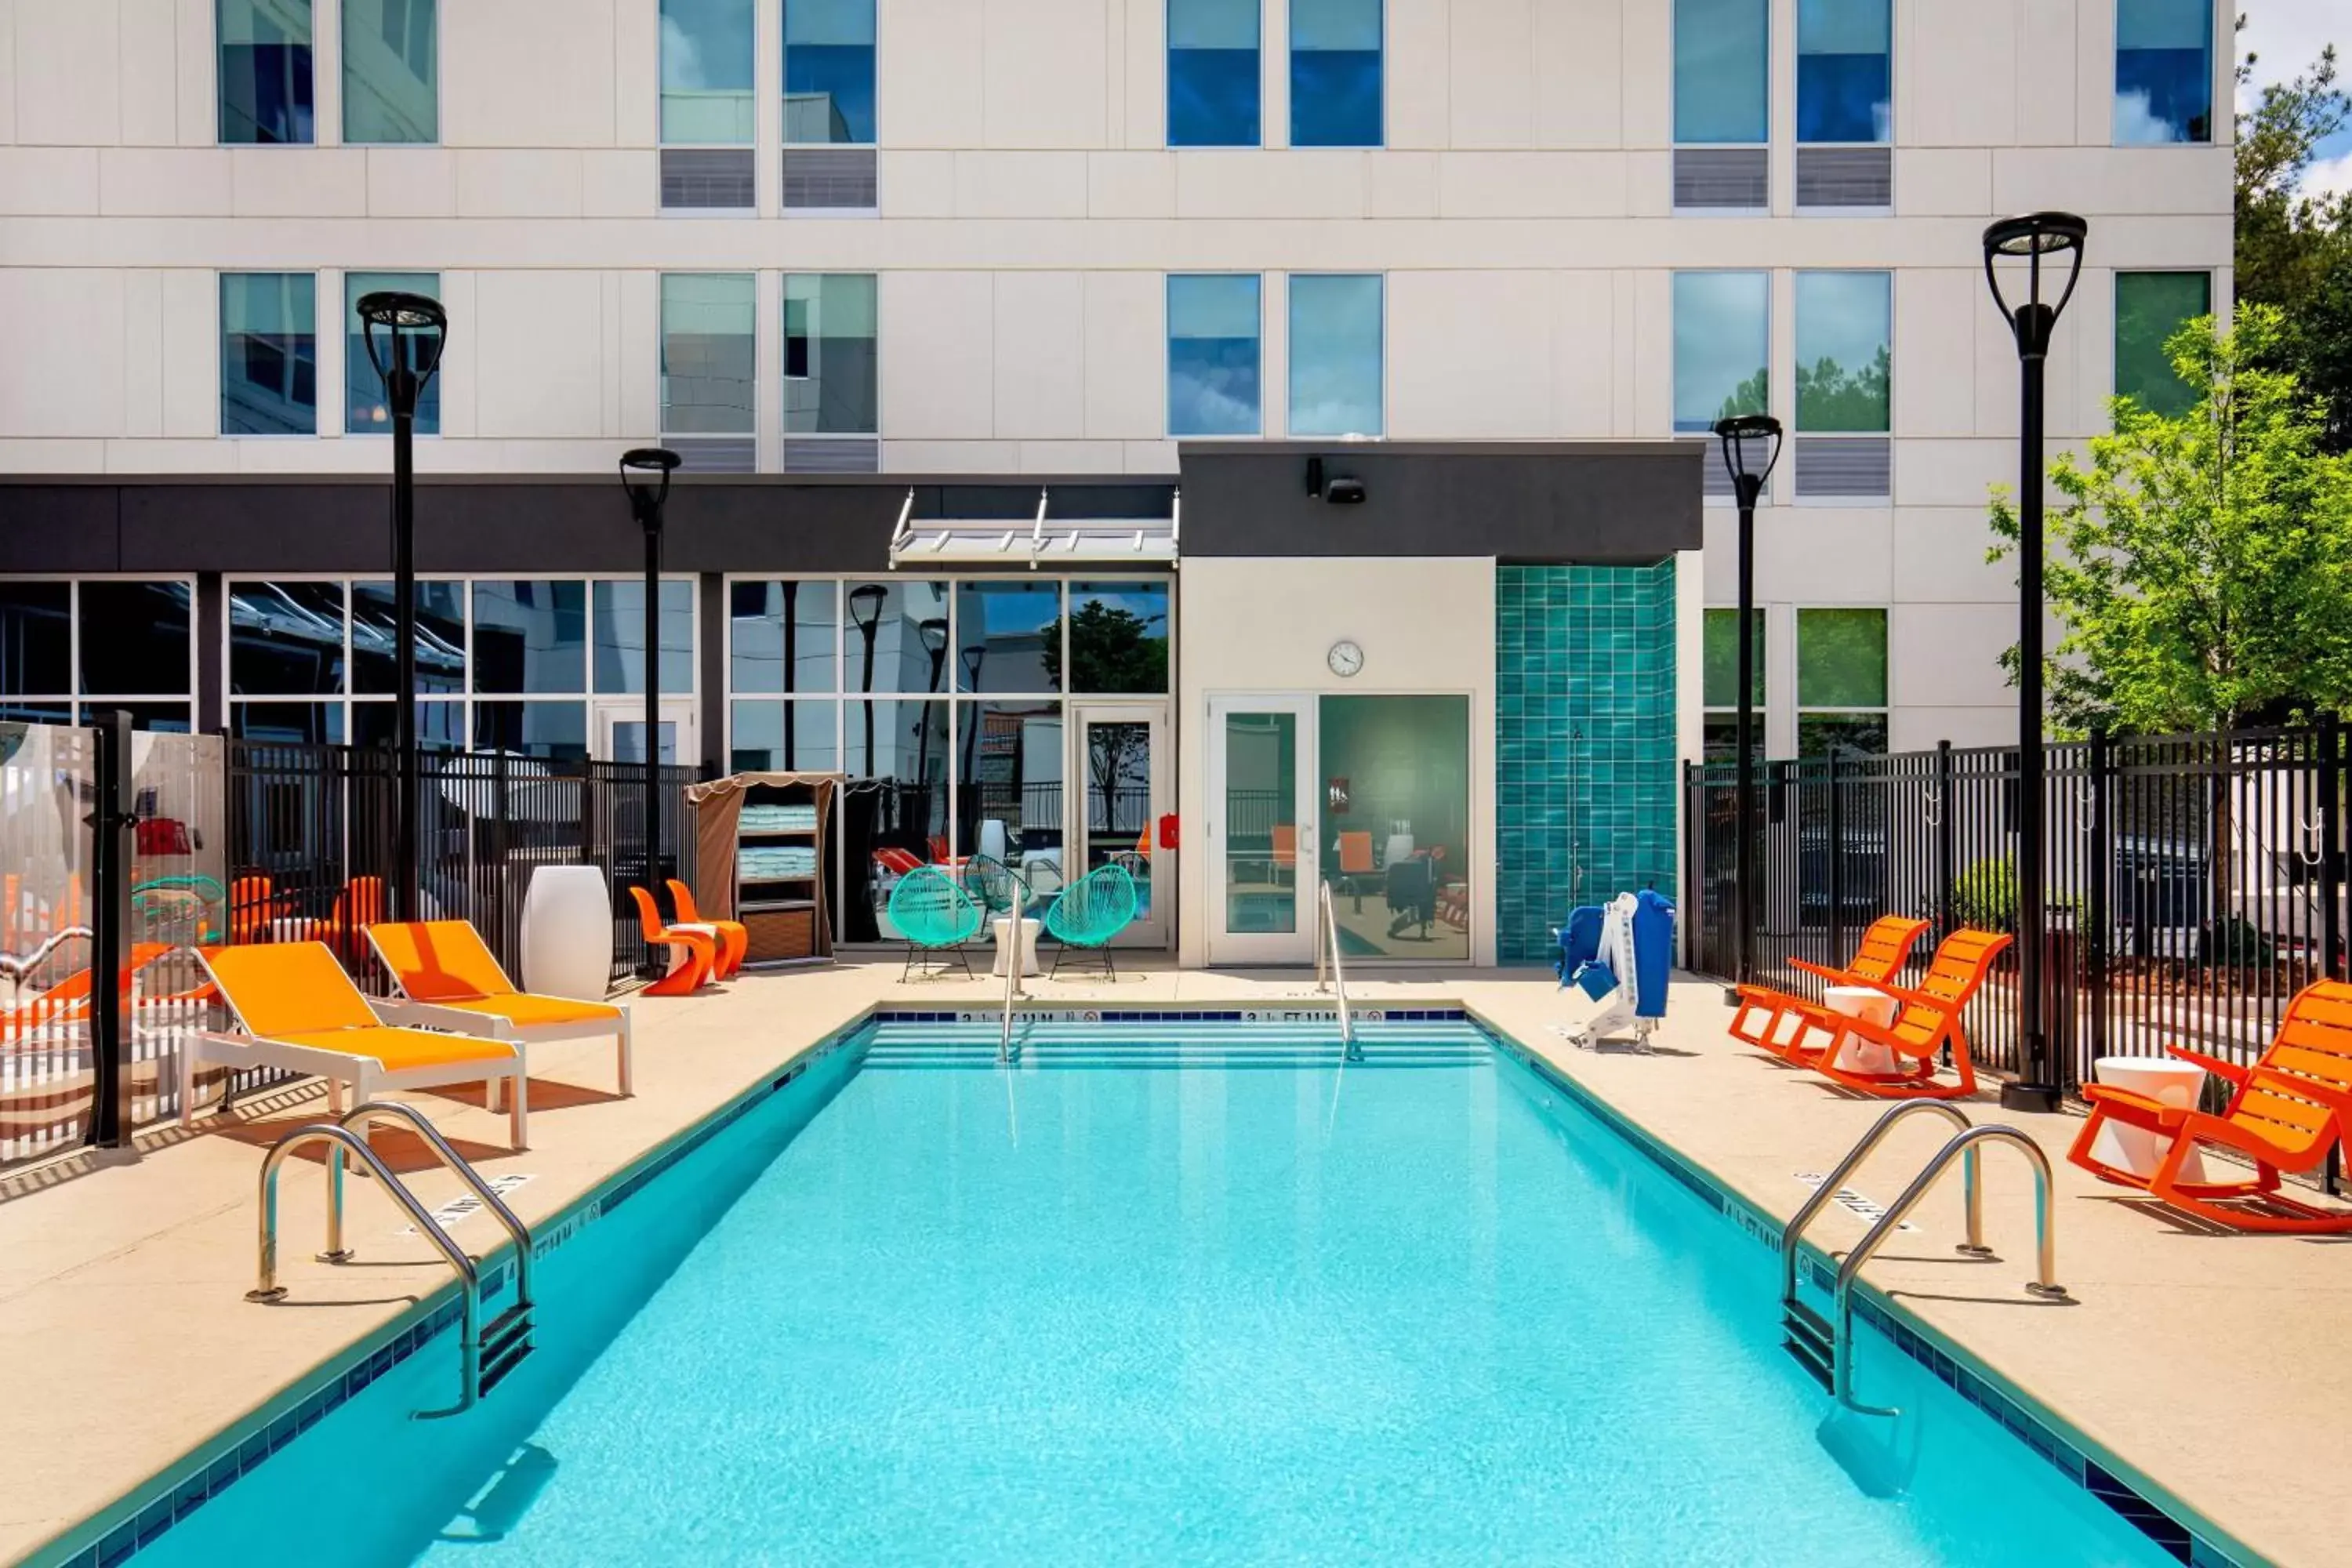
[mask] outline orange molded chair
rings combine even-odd
[[[1296,825],[1277,824],[1271,828],[1271,866],[1273,873],[1290,872],[1295,880],[1297,859],[1297,829]],[[1278,877],[1270,876],[1270,880],[1279,880]]]
[[[1372,834],[1367,830],[1340,831],[1337,838],[1338,858],[1338,877],[1354,897],[1354,912],[1361,913],[1363,894],[1361,879],[1374,876]]]
[[[1842,971],[1791,958],[1790,966],[1814,974],[1833,984],[1882,987],[1902,972],[1917,940],[1928,928],[1929,921],[1888,915],[1874,921],[1863,935],[1852,962]],[[1780,1024],[1794,1009],[1807,1005],[1803,997],[1766,986],[1745,984],[1738,987],[1738,1004],[1728,1029],[1732,1037],[1780,1056],[1783,1045],[1774,1043]]]
[[[358,959],[365,952],[364,927],[383,921],[387,913],[384,886],[381,877],[364,876],[352,879],[337,896],[329,919],[312,927],[310,936],[325,942],[348,963]]]
[[[739,921],[711,919],[698,913],[690,888],[681,880],[670,878],[667,882],[681,926],[705,925],[713,929],[719,943],[714,972],[716,979],[729,979],[740,970],[748,950],[748,928]]]
[[[274,922],[278,917],[273,880],[268,874],[253,873],[232,879],[228,900],[231,943],[245,944],[258,941],[272,933]]]
[[[322,1077],[329,1081],[331,1109],[341,1111],[344,1084],[364,1103],[384,1090],[476,1082],[510,1086],[510,1143],[518,1151],[527,1146],[527,1091],[520,1052],[515,1046],[493,1039],[383,1025],[330,949],[317,941],[215,948],[199,953],[224,999],[242,1027],[237,1032],[203,1030],[183,1039],[182,1121],[194,1121],[197,1070],[205,1063],[236,1068],[270,1067]]]
[[[611,1036],[616,1039],[618,1090],[624,1098],[633,1093],[631,1016],[625,1005],[537,994],[518,990],[469,921],[377,923],[367,927],[367,936],[402,995],[392,999],[371,999],[371,1006],[385,1022],[455,1030],[523,1045]]]
[[[1891,1025],[1836,1013],[1815,1004],[1799,1002],[1787,1010],[1804,1024],[1790,1041],[1764,1047],[1791,1064],[1811,1068],[1837,1082],[1880,1097],[1958,1099],[1973,1094],[1976,1082],[1962,1016],[1965,1007],[1981,987],[1996,957],[2012,943],[2010,935],[1962,928],[1944,940],[1916,989],[1881,980],[1871,984],[1895,1000],[1899,1008]],[[1892,1055],[1900,1065],[1893,1071],[1863,1071],[1839,1062],[1849,1046],[1875,1047]],[[1956,1080],[1948,1082],[1938,1076],[1938,1055],[1948,1047]],[[1825,1040],[1817,1046],[1806,1043],[1816,1033]]]
[[[709,979],[716,960],[717,940],[709,931],[692,930],[664,924],[652,894],[644,888],[633,886],[630,890],[639,908],[645,942],[650,946],[667,946],[679,950],[669,973],[645,987],[645,994],[668,996],[692,994]]]
[[[2252,1067],[2234,1064],[2176,1046],[2167,1047],[2171,1055],[2195,1064],[2235,1086],[2228,1108],[2219,1116],[2163,1103],[2113,1086],[2084,1085],[2093,1110],[2067,1155],[2071,1162],[2107,1181],[2144,1190],[2166,1203],[2231,1229],[2312,1234],[2352,1233],[2352,1211],[2321,1209],[2285,1196],[2279,1191],[2281,1172],[2308,1172],[2323,1165],[2331,1150],[2352,1147],[2352,984],[2324,980],[2305,989],[2292,1002],[2271,1045]],[[2144,1175],[2101,1162],[2092,1151],[2102,1128],[2111,1121],[2171,1141],[2153,1173]],[[2223,1182],[2181,1180],[2184,1163],[2200,1142],[2213,1144],[2254,1163],[2252,1179]],[[2251,1201],[2246,1208],[2221,1205]]]

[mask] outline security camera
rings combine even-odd
[[[1335,505],[1354,505],[1363,503],[1367,498],[1366,487],[1360,479],[1346,477],[1329,479],[1324,489],[1322,498],[1326,503]]]

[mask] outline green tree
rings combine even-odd
[[[1156,628],[1146,618],[1123,607],[1096,599],[1081,604],[1070,619],[1069,642],[1075,681],[1064,685],[1059,621],[1045,626],[1043,656],[1051,689],[1091,695],[1163,692],[1167,689],[1168,642],[1164,625]]]
[[[2293,371],[2324,411],[2323,441],[2330,451],[2352,450],[2352,195],[2322,201],[2303,195],[2298,188],[2319,143],[2352,121],[2352,101],[2337,85],[2337,56],[2330,45],[2303,75],[2263,88],[2252,110],[2236,117],[2234,281],[2239,302],[2276,306],[2284,322],[2270,351],[2277,367]],[[2248,54],[2236,70],[2241,84],[2251,81],[2257,57]]]
[[[1801,430],[1884,433],[1890,427],[1891,352],[1882,345],[1871,363],[1850,374],[1833,359],[1823,357],[1812,365],[1798,364],[1796,374],[1797,426]]]
[[[1769,370],[1759,367],[1751,376],[1739,383],[1727,397],[1718,411],[1717,417],[1722,419],[1769,412]]]
[[[2186,324],[2167,346],[2177,372],[2199,395],[2185,413],[2173,418],[2115,399],[2113,434],[2092,438],[2087,468],[2065,453],[2051,463],[2050,481],[2063,500],[2047,515],[2045,595],[2063,630],[2046,671],[2053,718],[2062,726],[2148,733],[2224,729],[2352,706],[2352,458],[2323,451],[2321,421],[2291,372],[2276,368],[2284,321],[2273,307],[2245,305],[2226,334],[2208,317]],[[2011,495],[1996,486],[1990,520],[1998,562],[2017,547],[2019,523]]]

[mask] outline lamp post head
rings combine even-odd
[[[677,452],[662,447],[639,447],[624,452],[619,464],[621,480],[635,516],[650,533],[660,531],[672,475],[684,461]],[[650,476],[641,481],[634,475]]]
[[[1766,413],[1725,417],[1712,427],[1720,443],[1725,466],[1743,505],[1752,507],[1777,462],[1783,444],[1783,427],[1780,420]]]
[[[361,324],[363,348],[385,391],[394,416],[412,416],[422,387],[435,374],[446,342],[447,323],[444,307],[428,296],[388,289],[362,295],[353,308]]]
[[[1982,234],[1985,273],[1994,300],[2013,329],[2021,360],[2046,357],[2051,331],[2078,283],[2089,231],[2086,220],[2074,214],[2052,211],[2013,216],[1990,225]],[[2025,293],[2013,302],[2004,291],[1998,260],[2023,261]],[[2068,275],[2054,304],[2044,300],[2044,263],[2062,258],[2068,263]]]
[[[927,618],[918,624],[918,631],[926,652],[936,658],[944,655],[948,639],[948,623],[944,617]]]

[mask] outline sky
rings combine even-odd
[[[2352,76],[2352,6],[2340,0],[2242,0],[2238,10],[2248,17],[2245,30],[2237,37],[2240,55],[2251,51],[2260,58],[2254,72],[2255,85],[2287,79],[2307,68],[2326,43],[2336,43],[2345,73]],[[2305,194],[2315,195],[2352,192],[2352,127],[2347,127],[2322,144],[2302,186]],[[2246,108],[2252,96],[2249,89],[2241,89],[2240,105]]]

